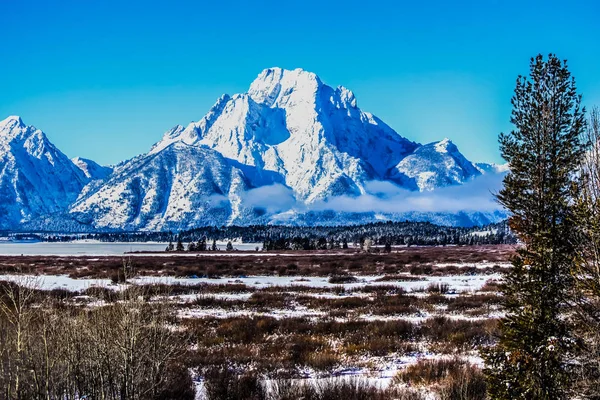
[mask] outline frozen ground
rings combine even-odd
[[[372,385],[382,389],[389,387],[397,373],[408,366],[416,363],[421,360],[446,359],[450,359],[456,356],[435,354],[425,352],[408,356],[394,357],[387,361],[382,361],[378,358],[364,361],[373,363],[375,367],[370,369],[364,368],[339,368],[333,371],[330,375],[326,376],[310,369],[304,370],[304,379],[295,379],[295,381],[303,381],[310,385],[321,380],[328,380],[335,379],[344,380],[357,379],[361,381],[365,381]],[[208,400],[204,385],[204,381],[197,376],[195,380],[196,394],[196,400]],[[472,365],[483,366],[483,359],[478,355],[474,354],[467,354],[460,357]],[[437,397],[429,390],[421,387],[421,392],[425,395],[427,400],[437,400]],[[269,379],[265,379],[264,384],[268,389],[275,383]]]
[[[379,321],[402,320],[420,325],[435,317],[443,316],[448,319],[474,322],[501,317],[502,313],[494,306],[470,314],[463,311],[446,312],[447,306],[434,304],[409,312],[379,313],[359,307],[354,311],[338,314],[324,306],[292,298],[300,296],[334,300],[355,297],[363,298],[367,301],[378,295],[365,286],[384,286],[399,287],[416,300],[432,295],[427,289],[431,285],[443,285],[448,288],[442,296],[448,298],[469,297],[473,294],[490,293],[488,287],[485,292],[477,292],[489,281],[502,279],[502,274],[488,274],[480,270],[473,274],[438,276],[402,274],[356,276],[357,281],[345,284],[330,283],[328,277],[301,276],[245,276],[215,279],[205,278],[179,278],[171,276],[158,277],[142,276],[129,280],[129,284],[114,284],[108,279],[75,279],[65,275],[22,275],[10,274],[0,275],[0,280],[14,281],[41,289],[66,289],[72,291],[81,291],[94,286],[104,287],[115,290],[121,290],[133,284],[142,285],[160,284],[175,285],[223,285],[209,290],[194,289],[193,293],[168,296],[177,304],[177,314],[184,321],[188,319],[223,319],[243,317],[271,317],[279,320],[290,318],[302,317],[315,321],[328,318],[337,322],[352,321],[361,321],[375,324]],[[387,388],[400,370],[423,359],[432,359],[459,356],[473,364],[482,364],[476,351],[461,352],[452,355],[439,353],[428,342],[422,341],[414,351],[349,357],[341,358],[340,366],[326,373],[307,368],[299,372],[304,381],[313,382],[323,379],[361,379],[381,388]],[[269,289],[263,293],[279,295],[286,305],[266,306],[252,306],[252,295],[262,289]],[[198,379],[196,385],[198,392],[197,399],[205,400],[202,380]],[[205,306],[193,302],[203,297],[212,298],[223,302],[207,302]],[[445,264],[436,263],[434,267],[461,266],[457,263]],[[101,302],[82,302],[88,306],[99,306]],[[102,245],[97,243],[82,243],[83,247]],[[436,399],[432,392],[427,392],[428,399]],[[333,343],[331,349],[338,351],[338,347]],[[307,287],[305,291],[294,286]],[[160,301],[159,295],[152,301]],[[479,268],[482,263],[472,264]],[[130,246],[121,242],[120,246]]]
[[[431,284],[447,284],[450,291],[458,292],[473,292],[479,290],[487,281],[501,278],[501,274],[490,274],[488,275],[463,275],[432,277],[427,276],[417,281],[378,281],[384,275],[364,276],[359,277],[357,282],[344,285],[329,283],[328,277],[276,276],[253,276],[233,278],[212,279],[208,278],[142,277],[131,279],[130,282],[136,284],[178,284],[187,285],[210,284],[241,284],[258,289],[274,286],[280,287],[293,286],[305,286],[313,288],[334,289],[343,286],[345,290],[351,290],[358,289],[367,285],[380,285],[401,287],[408,292],[426,288]],[[122,286],[114,284],[108,279],[75,279],[65,275],[22,275],[6,274],[0,276],[0,280],[20,281],[28,285],[32,284],[41,289],[49,290],[59,288],[75,291],[80,291],[92,286],[99,286],[116,289]]]

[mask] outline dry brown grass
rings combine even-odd
[[[514,246],[499,245],[497,246],[412,247],[386,254],[372,254],[358,253],[351,250],[340,256],[338,250],[333,250],[329,253],[287,252],[285,256],[268,254],[228,257],[205,255],[196,257],[173,255],[169,257],[141,256],[131,258],[137,274],[148,276],[168,275],[183,276],[235,277],[248,275],[323,276],[332,276],[352,274],[396,274],[401,272],[416,275],[450,275],[476,272],[481,273],[498,271],[500,267],[494,267],[494,263],[507,262],[514,251]],[[62,257],[42,256],[0,256],[0,273],[8,273],[67,274],[74,278],[110,278],[122,267],[123,257],[101,257],[79,256]],[[486,261],[490,266],[487,271],[450,265],[442,268],[434,266],[437,263],[451,264],[478,263]]]

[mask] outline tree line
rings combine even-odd
[[[372,239],[374,245],[450,245],[463,245],[512,244],[516,243],[516,238],[509,228],[507,221],[474,227],[461,227],[443,226],[425,222],[406,221],[400,222],[387,221],[367,224],[346,226],[293,226],[271,225],[235,226],[207,226],[179,232],[112,232],[72,235],[55,235],[45,234],[27,235],[45,241],[66,241],[78,239],[90,239],[105,242],[172,242],[174,247],[169,250],[188,250],[191,244],[191,251],[217,251],[216,241],[227,241],[233,239],[238,239],[246,243],[266,243],[268,249],[281,249],[312,250],[330,248],[342,248],[347,244],[359,244],[366,238]]]

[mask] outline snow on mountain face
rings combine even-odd
[[[272,67],[263,71],[251,85],[248,93],[221,97],[202,120],[185,128],[179,126],[168,132],[152,151],[156,152],[173,142],[180,141],[189,144],[205,145],[240,163],[279,174],[299,199],[309,202],[337,195],[357,195],[365,193],[365,181],[387,179],[388,170],[396,165],[402,158],[416,149],[418,145],[402,137],[376,117],[359,109],[353,93],[342,87],[334,89],[324,84],[315,74],[298,69],[291,71]]]
[[[490,173],[495,174],[503,174],[509,171],[509,164],[507,163],[503,164],[487,163],[476,163],[475,166],[482,174]]]
[[[227,224],[230,218],[245,212],[240,205],[240,195],[251,188],[241,170],[232,166],[217,152],[208,148],[193,146],[178,142],[172,144],[158,152],[137,157],[116,169],[106,182],[90,194],[79,199],[71,208],[70,213],[80,222],[102,228],[135,229],[179,229],[197,225]]]
[[[88,180],[84,174],[61,152],[49,141],[43,132],[32,126],[26,126],[19,117],[12,116],[0,122],[0,229],[10,229],[36,217],[63,211],[75,200]]]
[[[422,191],[429,191],[441,187],[464,183],[482,173],[474,164],[469,161],[459,152],[457,147],[447,138],[440,141],[427,144],[420,147],[411,154],[403,159],[394,169],[394,173],[399,173],[409,178],[410,184]]]
[[[76,157],[71,160],[84,174],[88,179],[93,180],[103,180],[112,173],[113,169],[109,167],[102,166],[91,160],[79,157]]]

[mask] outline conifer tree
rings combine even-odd
[[[384,252],[389,253],[391,253],[392,250],[391,243],[390,241],[386,241],[384,247]]]
[[[570,383],[568,362],[574,347],[571,327],[565,315],[565,305],[573,287],[573,273],[576,262],[576,224],[574,220],[574,195],[579,185],[577,171],[583,152],[580,136],[585,125],[585,111],[566,63],[551,54],[546,61],[541,54],[531,60],[529,78],[519,76],[512,102],[513,108],[511,121],[515,128],[510,134],[501,134],[499,139],[502,156],[509,162],[510,170],[504,180],[504,186],[497,198],[510,212],[509,225],[523,244],[513,260],[513,268],[506,274],[503,290],[506,315],[501,321],[499,342],[494,348],[484,353],[489,392],[491,399],[566,399]]]
[[[197,250],[203,252],[207,250],[207,248],[206,237],[203,236],[198,242],[197,246]]]
[[[176,247],[176,251],[184,251],[184,246],[182,241],[181,236],[179,236],[177,242]]]

